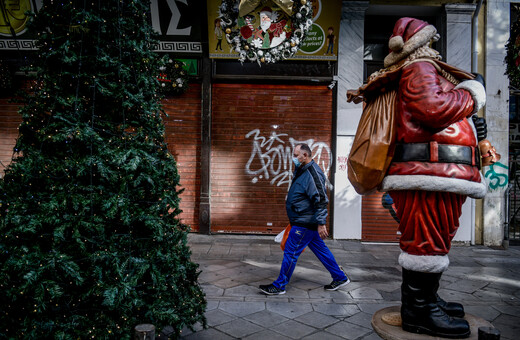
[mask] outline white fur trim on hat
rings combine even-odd
[[[464,89],[470,92],[473,99],[475,103],[473,113],[477,113],[486,103],[486,94],[484,86],[479,82],[475,80],[467,80],[458,84],[454,89]]]
[[[468,196],[472,198],[483,198],[487,191],[484,179],[482,173],[480,173],[481,183],[461,179],[445,177],[422,175],[392,175],[386,176],[383,180],[380,191],[416,190],[433,191],[449,192]]]
[[[386,68],[403,59],[409,55],[414,51],[420,47],[427,44],[437,33],[436,28],[432,25],[428,25],[416,33],[405,42],[400,50],[394,50],[391,46],[397,47],[397,41],[391,42],[394,37],[389,41],[389,48],[393,51],[385,57],[384,62],[384,67]]]
[[[420,272],[433,273],[441,273],[445,271],[449,266],[449,260],[448,255],[412,255],[405,252],[401,252],[398,261],[400,265],[404,268],[408,270]]]
[[[403,48],[404,44],[404,42],[402,36],[393,36],[389,41],[389,45],[388,43],[389,48],[393,51],[399,51]]]

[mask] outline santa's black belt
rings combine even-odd
[[[436,142],[431,142],[429,143],[420,143],[396,144],[393,160],[393,162],[407,162],[412,161],[429,162],[452,163],[465,164],[480,167],[480,158],[479,149],[475,147],[444,144],[439,144]]]

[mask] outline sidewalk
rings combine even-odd
[[[285,295],[267,297],[259,292],[258,285],[271,283],[278,275],[283,254],[278,244],[273,241],[274,236],[257,236],[211,235],[189,234],[189,241],[192,251],[192,260],[200,264],[201,273],[199,281],[205,292],[208,303],[206,313],[209,328],[205,329],[195,324],[195,333],[185,328],[180,339],[249,339],[275,340],[280,339],[361,339],[365,340],[380,339],[371,326],[371,318],[376,311],[389,306],[400,305],[401,267],[396,263],[400,250],[397,244],[367,244],[356,241],[325,241],[340,264],[353,282],[337,291],[324,291],[323,286],[331,282],[330,275],[308,249],[301,255]],[[439,295],[448,301],[456,301],[464,304],[466,312],[491,322],[501,333],[501,340],[518,339],[520,332],[520,247],[511,247],[506,250],[496,249],[480,246],[454,245],[450,253],[450,267],[442,277]]]

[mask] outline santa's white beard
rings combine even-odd
[[[271,25],[271,21],[268,20],[266,21],[261,22],[261,28],[264,32],[268,30]]]

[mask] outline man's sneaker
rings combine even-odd
[[[280,295],[285,294],[285,290],[283,290],[274,286],[275,285],[271,284],[269,285],[260,285],[259,287],[262,292],[267,295]]]
[[[350,281],[348,277],[347,278],[346,280],[338,281],[332,281],[329,285],[325,285],[324,288],[325,290],[334,291],[341,287],[346,285],[350,283]]]

